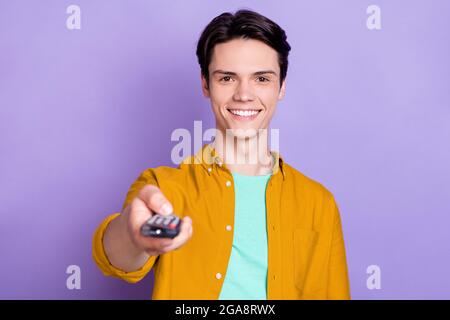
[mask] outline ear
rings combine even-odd
[[[202,73],[200,73],[201,79],[201,83],[203,95],[208,98],[210,97],[208,86],[208,84],[205,77],[204,77]]]
[[[279,96],[278,95],[278,100],[282,100],[283,99],[285,95],[286,83],[286,77],[283,81],[283,83],[280,89]]]

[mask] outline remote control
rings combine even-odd
[[[159,214],[155,214],[145,223],[141,226],[141,234],[148,237],[169,238],[174,238],[179,234],[181,222],[180,218],[173,214],[165,216]]]

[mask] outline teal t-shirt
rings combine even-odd
[[[248,299],[260,300],[267,299],[268,244],[266,224],[266,199],[265,195],[267,183],[269,181],[271,174],[259,176],[247,176],[235,173],[233,173],[235,193],[235,208],[234,231],[232,249],[227,271],[224,280],[221,292],[219,296],[219,300],[226,300],[235,299],[239,300]]]

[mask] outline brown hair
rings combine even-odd
[[[261,41],[268,45],[278,52],[278,60],[280,68],[280,87],[286,77],[288,66],[288,55],[291,48],[289,44],[284,30],[276,23],[264,16],[256,12],[248,10],[239,10],[234,14],[227,12],[223,13],[216,17],[206,26],[201,35],[197,45],[196,53],[202,74],[209,85],[209,72],[208,68],[210,63],[213,49],[216,44],[223,43],[237,38],[252,39]]]

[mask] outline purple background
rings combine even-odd
[[[450,1],[444,1],[254,1],[98,1],[54,1],[1,1],[0,9],[0,298],[28,298],[94,299],[127,298],[148,299],[151,295],[152,274],[136,285],[101,275],[90,256],[93,231],[104,217],[120,210],[128,188],[143,169],[170,164],[171,132],[177,128],[193,129],[193,120],[203,120],[203,129],[212,127],[214,123],[208,100],[202,97],[195,48],[201,30],[215,15],[245,7],[256,10],[276,21],[285,29],[292,47],[286,97],[280,105],[271,127],[280,129],[280,150],[286,161],[307,175],[321,182],[334,193],[341,209],[353,299],[450,299],[449,255],[450,195],[450,73],[449,60]],[[366,26],[366,7],[371,4],[380,5],[383,29],[370,31]],[[67,290],[65,269],[72,264],[81,266],[81,290]],[[81,30],[68,30],[66,9],[71,3],[81,6]],[[381,268],[381,290],[368,290],[366,268],[373,263]]]

